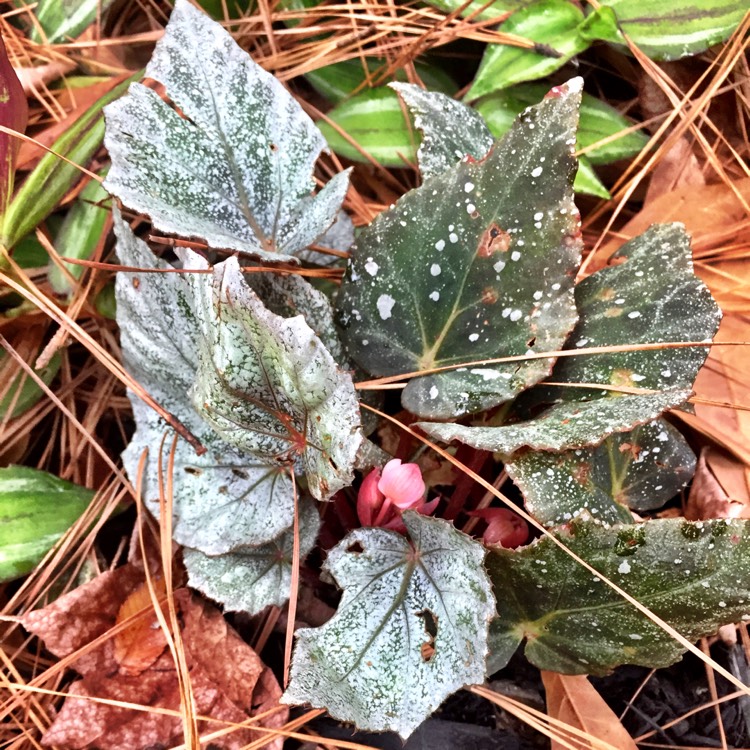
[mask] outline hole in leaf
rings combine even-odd
[[[248,480],[249,476],[244,470],[234,468],[231,470],[234,475],[242,479]]]
[[[435,653],[435,639],[437,635],[438,625],[438,618],[428,609],[426,608],[416,613],[417,617],[422,618],[427,638],[420,646],[420,654],[423,661],[428,662],[432,659]]]
[[[361,554],[364,550],[363,546],[358,542],[354,542],[348,546],[346,552],[353,554]]]
[[[533,348],[533,347],[536,343],[536,336],[532,336],[526,343],[528,348]]]
[[[201,476],[202,472],[203,471],[195,467],[187,466],[184,469],[185,472],[191,475],[196,476]]]

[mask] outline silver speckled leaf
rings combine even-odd
[[[495,141],[482,116],[470,107],[442,93],[427,91],[416,85],[405,83],[391,83],[391,88],[395,89],[410,110],[416,127],[422,132],[422,140],[417,152],[418,162],[423,179],[442,173],[468,155],[476,159],[484,158]]]
[[[177,442],[173,475],[173,536],[179,543],[199,548],[208,553],[217,554],[248,544],[264,544],[280,534],[292,523],[293,496],[290,477],[277,466],[266,464],[226,443],[201,419],[192,406],[189,395],[198,365],[197,337],[199,327],[193,305],[189,278],[179,273],[120,272],[116,279],[117,315],[125,367],[161,406],[179,419],[208,449],[201,457],[183,439]],[[152,409],[130,393],[137,429],[123,456],[126,472],[135,483],[142,452],[148,450],[142,486],[144,500],[153,514],[159,516],[159,451],[165,434],[162,453],[162,476],[166,479],[168,456],[174,433]],[[114,219],[118,258],[126,266],[145,269],[170,269],[169,265],[155,257],[147,245],[136,237],[115,209]]]
[[[155,227],[162,231],[205,240],[211,247],[236,249],[274,261],[309,246],[332,225],[348,187],[348,172],[339,173],[313,198],[312,169],[326,142],[313,123],[279,81],[255,64],[220,25],[184,0],[177,0],[173,14],[146,70],[146,76],[164,84],[168,96],[184,117],[152,90],[138,83],[132,84],[128,94],[106,108],[106,144],[113,163],[104,186],[131,208],[150,216]]]
[[[221,604],[225,611],[243,611],[253,615],[270,605],[281,606],[286,602],[289,596],[292,572],[293,534],[291,528],[268,544],[255,547],[240,548],[231,553],[213,557],[193,549],[183,549],[183,560],[188,573],[188,583],[208,597]],[[299,555],[303,560],[314,546],[320,526],[320,520],[315,503],[308,499],[300,502],[300,544]]]
[[[653,390],[653,394],[628,395],[581,387],[536,387],[521,397],[528,403],[554,403],[539,418],[499,427],[461,427],[420,423],[420,427],[432,436],[446,440],[457,439],[475,447],[509,454],[525,446],[543,450],[560,450],[599,444],[606,436],[655,419],[664,410],[678,406],[690,396],[693,382],[709,350],[703,346],[560,356],[549,378],[550,382],[577,384],[599,383],[609,387],[632,387]],[[623,246],[613,257],[611,265],[584,279],[574,289],[580,318],[566,345],[566,349],[673,342],[710,342],[718,328],[721,312],[704,283],[693,274],[691,243],[681,224],[656,225]]]
[[[310,491],[317,500],[327,500],[338,490],[351,484],[356,456],[363,437],[360,425],[359,404],[350,374],[340,369],[321,341],[302,316],[284,318],[270,312],[244,279],[235,256],[215,266],[212,274],[191,274],[200,331],[199,368],[192,392],[193,405],[227,442],[266,461],[276,461],[284,465],[297,465],[306,475]],[[209,267],[199,255],[187,251],[186,267],[200,270]]]
[[[482,161],[463,161],[408,193],[359,233],[337,301],[338,318],[350,356],[364,369],[375,376],[392,375],[490,358],[559,349],[577,319],[572,290],[581,252],[580,221],[571,190],[576,164],[573,152],[582,80],[575,79],[524,113]],[[465,368],[413,378],[402,393],[402,405],[413,413],[428,418],[447,419],[486,409],[508,400],[548,375],[554,360],[547,358],[518,363]]]
[[[451,693],[465,685],[484,681],[488,623],[494,612],[494,602],[482,563],[485,552],[482,545],[461,533],[445,521],[407,512],[403,515],[411,541],[396,533],[379,529],[360,529],[349,534],[328,556],[325,567],[344,590],[336,615],[320,628],[298,630],[289,686],[282,702],[325,707],[332,716],[372,731],[393,730],[406,737]]]
[[[525,654],[538,668],[570,674],[605,674],[621,663],[663,668],[679,660],[684,647],[549,540],[544,538],[520,550],[492,549],[487,557],[487,568],[494,583],[499,615],[492,625],[493,640],[507,657],[527,637]],[[750,620],[750,521],[713,520],[693,523],[680,519],[661,519],[635,525],[604,527],[590,523],[573,523],[570,529],[556,532],[570,549],[690,640],[715,633],[720,625]]]
[[[512,479],[522,489],[527,509],[539,521],[548,526],[564,523],[580,516],[587,516],[608,524],[633,522],[629,508],[639,511],[652,510],[660,507],[677,493],[691,478],[695,469],[695,456],[681,433],[665,421],[660,419],[626,432],[609,436],[599,446],[554,453],[543,451],[519,452],[505,467]]]

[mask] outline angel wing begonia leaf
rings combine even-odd
[[[572,183],[576,165],[573,154],[581,81],[577,79],[556,90],[539,105],[526,111],[507,135],[481,161],[463,161],[410,192],[360,233],[337,301],[339,318],[350,355],[362,368],[377,376],[424,370],[468,361],[558,349],[576,321],[572,287],[581,251],[579,220],[573,200]],[[450,371],[414,378],[404,390],[401,403],[414,414],[434,418],[450,418],[503,403],[548,374],[553,361],[547,358],[527,362]]]
[[[668,347],[669,343],[709,343],[717,329],[722,314],[704,283],[693,274],[690,240],[681,224],[654,225],[642,235],[625,244],[612,259],[612,264],[583,280],[574,288],[580,317],[565,348],[613,347],[613,351],[559,358],[549,378],[550,382],[570,385],[535,389],[523,395],[525,399],[539,403],[556,403],[536,419],[498,427],[468,427],[419,423],[428,434],[445,440],[458,439],[470,445],[509,454],[525,446],[546,450],[560,450],[598,444],[608,435],[654,420],[661,412],[679,405],[689,397],[694,380],[709,351],[704,346]],[[615,351],[618,346],[664,343],[663,349]],[[625,394],[616,392],[617,387],[646,389],[647,393]],[[601,384],[611,390],[595,390],[587,384]]]
[[[563,673],[601,675],[624,663],[663,668],[677,661],[685,649],[678,642],[547,538],[519,550],[492,549],[487,558],[487,567],[494,584],[498,605],[498,619],[492,623],[493,637],[506,655],[526,637],[525,655],[539,668]],[[714,520],[694,523],[678,519],[661,519],[642,524],[604,527],[591,523],[576,523],[556,533],[570,549],[690,640],[715,632],[721,625],[750,619],[750,522],[744,521]]]
[[[511,477],[523,492],[527,509],[539,522],[549,525],[562,524],[583,514],[609,524],[633,522],[629,507],[637,511],[652,510],[660,507],[680,490],[691,478],[695,469],[695,456],[683,436],[667,422],[660,419],[626,432],[609,436],[599,446],[555,453],[544,451],[519,452],[505,467]]]
[[[383,529],[362,529],[354,531],[329,553],[325,567],[345,591],[335,616],[320,628],[298,630],[289,686],[282,700],[287,703],[307,703],[327,709],[332,716],[371,730],[395,730],[406,738],[448,695],[463,686],[484,680],[488,621],[494,610],[494,602],[483,566],[484,548],[445,522],[407,511],[403,517],[411,539]]]
[[[308,246],[332,225],[348,186],[348,172],[341,172],[313,198],[312,168],[326,144],[321,134],[282,84],[253,62],[220,25],[184,0],[177,0],[172,16],[145,73],[162,84],[180,114],[152,89],[133,83],[127,95],[106,108],[107,130],[105,141],[113,163],[104,186],[128,206],[150,216],[155,227],[161,231],[200,238],[213,247],[236,249],[276,261]]]
[[[177,442],[172,476],[174,509],[173,534],[176,541],[211,554],[221,554],[242,545],[268,543],[290,526],[293,516],[293,497],[291,480],[286,471],[240,451],[220,438],[192,407],[189,394],[198,366],[198,323],[189,280],[186,275],[175,273],[152,273],[156,270],[170,270],[170,266],[156,257],[144,242],[137,238],[115,209],[114,222],[119,260],[125,266],[140,268],[143,272],[120,272],[116,280],[117,314],[125,365],[138,382],[168,411],[179,419],[208,449],[201,457],[183,439]],[[144,450],[149,452],[141,487],[147,507],[158,517],[160,480],[168,477],[168,461],[174,433],[152,409],[130,393],[137,429],[123,456],[126,471],[134,483],[139,475],[139,463]]]
[[[422,133],[422,141],[417,151],[420,170],[423,179],[442,173],[468,155],[476,159],[484,158],[495,141],[481,115],[471,108],[443,93],[427,91],[416,85],[405,83],[392,83],[391,87],[396,91],[406,104],[414,118],[414,124]]]
[[[191,275],[201,339],[198,374],[191,393],[194,405],[226,441],[265,460],[287,465],[299,463],[306,474],[311,493],[318,500],[328,500],[336,491],[351,484],[355,459],[363,437],[360,425],[359,404],[350,374],[341,370],[303,317],[283,318],[269,311],[245,281],[236,257],[214,266],[212,274]],[[194,253],[188,253],[187,268],[205,271],[207,263]]]
[[[189,585],[222,605],[225,611],[243,611],[253,615],[270,605],[281,606],[288,600],[292,575],[293,533],[290,529],[267,545],[239,548],[231,553],[217,556],[209,556],[197,550],[186,548],[183,552],[183,560],[188,573]],[[309,500],[300,503],[299,555],[303,560],[314,546],[320,526],[320,520],[315,504]]]

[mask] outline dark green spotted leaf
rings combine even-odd
[[[506,655],[526,638],[525,654],[538,668],[571,674],[605,674],[621,663],[663,668],[678,660],[685,648],[545,537],[518,551],[495,548],[487,556],[487,566],[498,603],[498,618],[491,627],[498,651]],[[679,519],[662,519],[639,524],[606,528],[592,523],[578,523],[556,534],[570,549],[690,640],[714,633],[721,625],[750,619],[750,521],[716,520],[692,523]]]
[[[198,367],[198,347],[199,327],[188,276],[175,273],[147,273],[152,269],[170,270],[170,266],[155,257],[146,244],[135,236],[116,210],[114,220],[119,261],[126,266],[144,269],[143,273],[119,272],[116,283],[117,312],[124,363],[129,371],[160,405],[181,421],[208,449],[201,457],[183,439],[177,442],[172,476],[174,509],[173,534],[176,541],[211,554],[221,554],[242,545],[268,543],[290,526],[293,515],[293,495],[290,477],[286,471],[240,451],[221,439],[193,408],[189,395]],[[145,450],[148,456],[142,480],[142,493],[149,510],[159,516],[160,478],[162,487],[168,476],[169,452],[175,435],[153,410],[130,393],[137,430],[123,455],[126,470],[134,484],[139,476],[139,463]]]
[[[664,410],[678,406],[690,396],[692,384],[708,352],[706,347],[695,346],[560,357],[550,377],[549,382],[643,388],[652,393],[628,394],[582,387],[538,387],[524,396],[532,403],[557,403],[535,419],[498,427],[469,427],[420,423],[420,427],[432,436],[446,440],[457,439],[477,448],[511,453],[525,446],[543,450],[560,450],[598,444],[606,436],[655,419]],[[610,266],[581,281],[574,290],[580,318],[565,348],[603,347],[652,343],[710,342],[718,327],[721,314],[707,287],[693,274],[691,244],[681,224],[654,225],[642,235],[625,244],[613,257]]]
[[[334,717],[373,731],[395,730],[405,738],[454,690],[484,680],[487,649],[487,627],[495,607],[483,565],[484,547],[444,521],[406,512],[403,517],[411,539],[383,529],[362,529],[354,531],[329,553],[324,567],[344,590],[336,615],[320,628],[298,630],[289,686],[282,700],[286,703],[324,707]]]
[[[84,512],[94,497],[93,491],[63,480],[46,472],[22,466],[0,467],[0,583],[29,573]]]
[[[536,0],[513,13],[498,29],[503,32],[526,38],[538,43],[538,47],[533,49],[507,45],[488,44],[476,76],[466,98],[470,101],[520,82],[539,79],[559,69],[573,57],[586,49],[591,43],[579,35],[578,26],[585,20],[582,11],[574,4],[565,0]]]
[[[581,249],[579,221],[571,186],[576,163],[572,155],[581,83],[577,78],[523,114],[509,132],[482,161],[465,160],[414,189],[359,234],[337,302],[339,319],[350,355],[366,371],[379,376],[423,370],[486,358],[553,350],[561,346],[576,318],[572,289]],[[434,418],[449,418],[493,406],[509,399],[547,375],[552,362],[549,358],[453,371],[412,379],[402,395],[403,406],[416,414]]]
[[[509,455],[522,448],[527,447],[536,450],[558,451],[598,444],[608,435],[628,430],[637,425],[651,421],[668,409],[677,407],[684,403],[693,392],[689,389],[675,389],[661,392],[597,399],[581,402],[563,402],[552,407],[535,419],[497,427],[467,426],[449,423],[419,422],[415,425],[432,437],[447,442],[457,440],[480,450],[494,451]]]
[[[233,257],[214,267],[212,274],[194,273],[190,275],[200,341],[198,371],[192,391],[193,404],[224,440],[241,450],[257,456],[264,461],[299,467],[306,475],[311,494],[318,500],[327,500],[338,490],[352,483],[355,458],[363,438],[360,426],[359,404],[350,374],[340,370],[331,355],[302,316],[284,318],[271,312],[244,280],[237,258]],[[189,251],[186,255],[186,268],[200,271],[209,268],[203,258]]]
[[[427,91],[413,84],[397,83],[391,85],[408,107],[414,119],[415,127],[422,132],[422,141],[417,151],[420,171],[424,180],[444,172],[468,155],[478,160],[485,157],[494,143],[494,139],[481,116],[468,106],[444,94]]]
[[[275,78],[256,65],[221,26],[184,0],[177,0],[169,23],[145,73],[162,84],[184,117],[160,98],[154,90],[134,83],[126,96],[107,107],[107,145],[113,164],[104,186],[128,206],[150,216],[155,227],[162,231],[201,238],[213,247],[234,249],[277,260],[307,247],[328,229],[340,208],[348,183],[348,172],[339,173],[313,198],[313,167],[326,142],[299,105]]]
[[[672,60],[699,53],[727,39],[741,22],[748,9],[747,3],[736,0],[690,0],[689,4],[681,0],[604,0],[602,6],[613,11],[617,24],[597,24],[588,29],[588,38],[601,39],[618,44],[625,44],[618,27],[646,54],[654,60]]]
[[[600,446],[555,453],[529,451],[517,454],[506,466],[508,473],[523,492],[527,509],[540,522],[549,526],[564,523],[578,517],[588,517],[608,524],[633,522],[629,508],[638,511],[652,510],[660,507],[683,487],[694,474],[696,459],[683,436],[665,420],[656,420],[631,431],[610,436]]]
[[[283,606],[288,599],[292,574],[293,546],[293,534],[290,528],[278,538],[266,544],[255,547],[241,547],[231,553],[213,557],[193,549],[183,549],[183,560],[188,573],[189,585],[221,604],[225,611],[243,611],[253,615],[270,605]],[[314,546],[320,526],[320,520],[315,504],[308,500],[300,503],[299,555],[303,560]]]

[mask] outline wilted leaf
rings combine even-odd
[[[425,90],[413,84],[398,83],[390,85],[404,101],[413,116],[415,125],[422,133],[422,141],[417,151],[421,176],[426,179],[444,172],[466,156],[479,160],[485,157],[494,144],[494,139],[481,116],[468,106],[444,94]]]
[[[498,603],[498,619],[492,623],[495,637],[516,647],[526,637],[525,655],[539,668],[571,674],[604,674],[621,663],[663,668],[679,659],[685,648],[545,537],[532,544],[515,552],[493,548],[486,561]],[[690,640],[715,632],[720,625],[750,619],[750,526],[748,522],[719,520],[693,523],[680,519],[664,519],[633,525],[606,528],[593,523],[576,523],[556,534],[574,552]]]
[[[193,404],[227,442],[264,460],[292,466],[298,461],[306,474],[310,491],[316,499],[324,500],[352,482],[354,461],[363,437],[360,426],[359,404],[350,374],[342,371],[302,316],[286,319],[269,311],[244,280],[237,259],[231,258],[213,268],[213,274],[191,274],[200,336],[199,368],[192,392]],[[188,256],[188,269],[207,269],[205,261],[191,252]]]
[[[539,44],[539,49],[530,49],[508,45],[492,44],[487,45],[478,71],[467,96],[467,100],[474,100],[487,94],[520,82],[539,79],[559,69],[573,57],[587,48],[591,43],[579,35],[578,28],[584,19],[582,11],[575,5],[565,0],[537,0],[518,9],[500,27],[500,31],[529,39]]]
[[[189,277],[185,274],[152,272],[156,270],[170,271],[171,267],[155,257],[146,244],[137,238],[116,211],[114,220],[119,261],[126,266],[145,269],[143,273],[119,273],[117,279],[117,311],[124,362],[128,370],[164,408],[179,419],[208,449],[201,457],[185,441],[179,440],[176,447],[172,480],[174,509],[173,532],[176,541],[211,554],[221,554],[242,545],[267,543],[290,526],[293,515],[293,497],[291,480],[286,471],[239,451],[224,441],[197,414],[190,401],[189,392],[194,383],[198,366],[198,342],[200,327],[195,311]],[[154,515],[159,515],[160,477],[168,477],[169,452],[174,434],[153,410],[131,393],[137,430],[122,458],[129,475],[135,482],[143,450],[149,451],[142,486],[144,500]]]
[[[542,670],[541,674],[546,696],[547,714],[550,718],[559,720],[570,726],[585,732],[591,737],[619,750],[637,750],[637,746],[616,715],[588,680],[586,676],[562,675]],[[567,746],[553,739],[550,750],[568,750]]]
[[[293,533],[290,529],[270,543],[254,547],[239,548],[231,553],[210,557],[198,551],[186,548],[183,552],[183,560],[189,576],[189,584],[223,606],[225,611],[243,611],[253,615],[270,605],[281,606],[288,600],[291,581],[293,554]],[[302,502],[300,506],[300,536],[299,555],[303,560],[314,546],[321,522],[313,502]]]
[[[498,427],[467,427],[419,423],[428,434],[445,440],[458,439],[477,448],[511,453],[524,446],[546,450],[559,450],[597,444],[609,434],[623,431],[655,419],[662,411],[679,405],[689,397],[693,381],[708,352],[701,346],[560,357],[549,378],[550,382],[644,388],[654,393],[628,395],[583,387],[538,388],[526,395],[531,403],[550,403],[562,399],[536,419]],[[621,248],[612,260],[612,265],[584,279],[574,289],[580,318],[565,347],[574,348],[680,342],[709,342],[717,330],[721,313],[706,286],[693,274],[690,242],[680,224],[656,225]]]
[[[711,446],[707,446],[702,449],[685,508],[685,517],[691,520],[700,520],[718,518],[750,518],[750,470],[748,466],[730,454]]]
[[[614,32],[618,26],[645,54],[655,60],[672,60],[699,53],[727,39],[740,23],[747,11],[746,4],[732,0],[692,0],[688,6],[681,0],[664,0],[656,3],[651,0],[605,0],[602,5],[613,10],[617,20],[617,27],[611,27],[607,33],[591,34],[592,38],[623,44],[624,40],[620,34]]]
[[[324,139],[293,98],[274,77],[255,64],[222,27],[184,0],[178,0],[166,29],[147,68],[146,75],[162,83],[183,117],[151,89],[136,83],[131,86],[128,95],[108,107],[106,144],[113,164],[104,186],[131,208],[150,216],[155,227],[165,232],[198,237],[218,248],[230,248],[277,260],[304,248],[325,232],[335,219],[348,186],[348,172],[339,173],[313,198],[312,168],[325,145]]]
[[[63,535],[78,519],[88,507],[94,495],[93,491],[58,478],[46,472],[22,466],[0,468],[0,567],[0,581],[10,580],[29,573]]]
[[[390,375],[480,359],[554,349],[561,345],[576,319],[571,292],[581,246],[579,224],[571,187],[575,164],[572,154],[581,83],[579,78],[526,112],[483,161],[461,163],[409,193],[360,233],[337,301],[338,313],[348,350],[355,361],[372,375]],[[445,419],[501,403],[546,376],[552,363],[548,359],[441,373],[413,379],[402,393],[402,404],[415,414]]]
[[[118,750],[122,748],[169,747],[184,741],[182,720],[179,715],[169,715],[94,702],[88,698],[100,698],[179,712],[181,705],[181,693],[172,654],[167,648],[143,671],[135,673],[122,667],[116,656],[115,637],[74,660],[72,667],[83,677],[69,687],[69,695],[42,740],[43,744],[79,750]],[[277,705],[281,691],[271,671],[226,623],[220,612],[183,589],[173,593],[181,627],[181,639],[190,677],[195,714],[212,717],[216,722],[199,722],[199,732],[206,733],[225,728],[226,722],[240,723]],[[69,656],[112,628],[126,600],[143,587],[143,572],[129,565],[112,572],[108,572],[57,600],[47,607],[24,615],[22,623],[26,629],[43,639],[47,648],[58,657]],[[267,735],[248,729],[237,729],[211,741],[218,747],[236,750]],[[277,728],[285,722],[286,710],[280,709],[260,721],[261,726]],[[280,750],[283,740],[279,737],[268,746]]]
[[[630,431],[609,436],[597,447],[572,450],[557,454],[546,452],[520,452],[505,466],[509,474],[522,490],[528,511],[540,522],[550,526],[563,523],[578,517],[589,517],[608,524],[633,522],[628,508],[638,511],[652,510],[660,507],[677,493],[691,478],[695,469],[695,457],[682,435],[664,420],[657,420]]]
[[[484,548],[443,521],[407,511],[403,517],[412,541],[396,533],[379,529],[362,529],[354,531],[329,553],[325,566],[344,591],[336,616],[320,628],[298,630],[289,686],[282,700],[287,703],[306,703],[326,708],[333,717],[356,723],[361,729],[394,730],[406,737],[450,694],[464,685],[484,680],[487,624],[494,605],[482,564]]]

